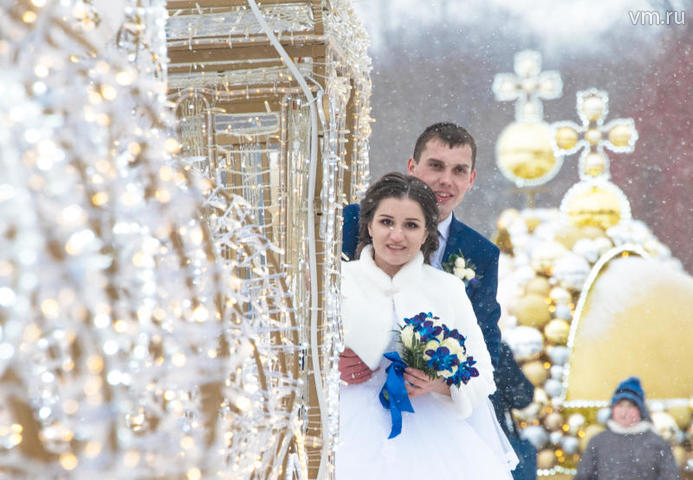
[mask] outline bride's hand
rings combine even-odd
[[[442,379],[438,378],[434,380],[430,378],[427,374],[420,370],[409,367],[407,367],[404,374],[405,385],[410,398],[425,394],[430,392],[434,392],[449,396],[450,396],[450,388]]]

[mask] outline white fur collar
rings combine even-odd
[[[619,434],[627,435],[643,433],[653,429],[653,425],[650,422],[643,420],[629,427],[624,427],[620,425],[611,419],[607,421],[608,428],[613,432]]]
[[[359,263],[363,268],[362,272],[365,274],[386,292],[391,293],[393,289],[398,291],[403,286],[419,277],[421,273],[421,267],[423,264],[423,255],[420,250],[415,257],[407,263],[392,277],[391,277],[379,268],[375,263],[372,245],[368,245],[363,248],[359,258]]]

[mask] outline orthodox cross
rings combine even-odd
[[[554,148],[557,154],[569,155],[583,149],[579,160],[579,173],[581,181],[596,178],[610,179],[609,160],[604,149],[619,153],[631,153],[638,138],[638,134],[632,118],[621,118],[613,120],[604,126],[605,119],[608,113],[608,93],[594,88],[577,92],[577,109],[582,125],[567,121],[557,122],[552,124]]]
[[[514,67],[515,73],[503,73],[495,75],[492,89],[497,101],[516,101],[515,117],[517,122],[533,122],[543,120],[543,106],[540,99],[555,99],[560,97],[562,93],[562,80],[558,71],[551,71],[541,72],[541,53],[534,51],[526,50],[516,54],[514,58]]]

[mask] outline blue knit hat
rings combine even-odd
[[[611,407],[612,407],[621,400],[626,399],[632,401],[639,409],[643,419],[649,419],[649,414],[645,404],[645,393],[638,377],[633,376],[626,379],[619,384],[615,391],[611,401]]]

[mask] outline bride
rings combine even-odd
[[[491,361],[462,281],[429,265],[429,257],[437,248],[437,206],[434,193],[425,183],[413,177],[391,172],[372,185],[361,203],[359,226],[360,260],[342,264],[342,312],[345,345],[353,350],[375,373],[367,382],[341,386],[340,421],[340,444],[336,453],[336,480],[367,480],[385,478],[413,479],[418,478],[483,479],[511,479],[510,471],[518,461],[496,420],[488,396],[495,391]],[[466,339],[467,354],[474,357],[479,375],[458,387],[448,385],[439,379],[433,380],[420,370],[408,367],[404,374],[406,389],[415,413],[403,413],[401,434],[388,440],[392,424],[389,411],[382,407],[378,395],[385,381],[385,370],[390,363],[382,354],[399,349],[395,337],[405,318],[411,318],[421,312],[431,312],[452,329],[457,328]]]

